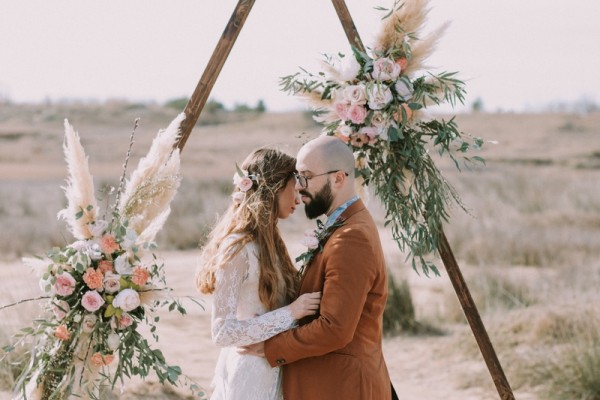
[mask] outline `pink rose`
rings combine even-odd
[[[238,188],[243,192],[246,192],[251,189],[253,185],[253,180],[248,177],[242,177],[237,184]]]
[[[304,236],[301,242],[301,243],[309,249],[314,249],[318,248],[319,244],[319,242],[316,236],[316,233],[312,230],[306,230],[304,234]]]
[[[243,201],[245,197],[245,193],[240,191],[237,191],[232,194],[232,199],[235,204],[241,204]]]
[[[113,307],[119,308],[124,311],[128,312],[133,310],[140,305],[140,301],[139,294],[135,290],[127,288],[121,291],[114,299],[112,303]]]
[[[85,293],[82,297],[81,303],[84,308],[89,312],[94,312],[101,308],[105,304],[104,300],[98,292],[94,290]]]
[[[53,314],[54,314],[57,320],[62,320],[70,310],[70,306],[69,305],[66,301],[62,300],[54,300],[51,305]]]
[[[345,121],[349,119],[349,106],[347,103],[343,102],[337,102],[339,103],[335,103],[334,107],[337,114],[339,118],[343,121]]]
[[[111,328],[116,329],[120,329],[118,330],[124,329],[132,325],[133,323],[133,317],[129,314],[125,312],[123,312],[120,317],[114,316],[111,320],[110,322]]]
[[[75,280],[72,275],[67,272],[64,272],[56,277],[56,281],[54,285],[54,288],[57,294],[61,296],[68,296],[72,294],[75,288],[75,284],[76,284]]]
[[[373,66],[373,70],[372,75],[374,79],[381,81],[395,80],[399,76],[401,72],[401,66],[395,62],[391,59],[386,57],[382,57],[374,61]]]
[[[359,105],[351,105],[348,111],[348,116],[351,121],[356,124],[360,124],[363,123],[367,115],[367,111],[363,106]]]

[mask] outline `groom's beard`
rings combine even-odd
[[[309,219],[313,219],[318,217],[326,213],[329,209],[333,201],[333,197],[331,189],[331,185],[329,181],[322,189],[317,192],[314,196],[307,192],[302,190],[300,192],[301,195],[311,198],[310,202],[305,204],[305,214]]]

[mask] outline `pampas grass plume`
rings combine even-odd
[[[68,202],[67,207],[58,213],[58,218],[64,219],[67,223],[69,229],[76,239],[86,239],[92,236],[88,225],[93,222],[97,216],[98,210],[97,202],[94,193],[94,187],[93,178],[89,171],[88,158],[85,153],[78,134],[69,123],[66,118],[64,122],[65,130],[65,141],[63,147],[68,169],[69,177],[67,181],[67,186],[63,187]],[[79,213],[83,214],[78,218]]]

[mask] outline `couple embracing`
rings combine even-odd
[[[254,152],[242,163],[232,204],[216,225],[203,249],[197,283],[199,290],[214,295],[212,311],[212,338],[222,348],[216,368],[211,399],[228,400],[388,400],[392,398],[391,384],[382,352],[382,318],[387,296],[387,282],[384,258],[376,226],[365,206],[354,191],[354,158],[351,149],[338,138],[323,135],[305,144],[300,150],[296,159],[277,150],[261,149]],[[300,275],[293,265],[277,226],[278,219],[286,219],[300,203],[299,194],[309,219],[327,215],[321,242]]]

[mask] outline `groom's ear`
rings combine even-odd
[[[335,173],[334,178],[334,185],[338,187],[339,187],[343,186],[347,178],[346,174],[342,171],[339,171]]]

